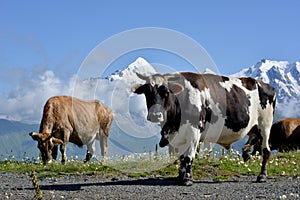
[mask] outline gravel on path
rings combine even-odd
[[[190,187],[182,186],[177,186],[175,178],[165,178],[157,177],[153,178],[149,177],[145,178],[131,178],[127,176],[117,177],[113,175],[66,175],[60,177],[44,178],[38,179],[38,183],[43,195],[43,199],[131,199],[161,199],[165,200],[170,199],[233,199],[300,199],[300,177],[286,177],[282,176],[276,177],[269,177],[266,183],[255,183],[256,176],[234,176],[228,181],[215,181],[210,179],[194,180],[194,184]],[[0,199],[21,199],[23,200],[35,198],[35,190],[32,181],[28,174],[9,173],[0,173]]]

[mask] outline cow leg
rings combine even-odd
[[[178,179],[179,185],[187,186],[191,186],[193,184],[192,173],[192,167],[193,159],[191,159],[189,158],[191,157],[182,155],[181,157],[180,155],[180,166]]]
[[[172,139],[170,142],[171,145],[176,147],[177,148],[180,155],[180,162],[181,162],[180,166],[178,180],[179,178],[179,185],[190,186],[191,186],[193,182],[192,177],[192,166],[193,160],[195,157],[201,134],[199,129],[189,124],[186,124],[181,126],[178,132]]]
[[[262,139],[259,133],[257,126],[254,126],[250,131],[248,134],[249,137],[248,140],[244,146],[243,145],[242,151],[242,155],[244,162],[248,161],[250,158],[251,152],[252,148],[254,144],[255,149],[253,149],[252,154],[253,156],[255,153],[255,152],[258,148],[261,149],[261,145],[260,143]],[[258,151],[261,152],[261,150]]]
[[[170,156],[174,156],[176,153],[176,148],[169,144],[168,146],[169,150],[169,154]]]
[[[257,182],[264,182],[266,181],[267,171],[267,167],[270,155],[271,155],[271,153],[268,149],[267,151],[267,148],[264,148],[263,151],[263,159],[262,164],[261,171],[258,177],[257,178]]]
[[[252,153],[253,156],[257,150],[261,153],[261,147],[258,143],[260,142],[259,137],[256,137],[256,136],[252,138],[251,139],[249,135],[249,139],[245,145],[243,146],[242,151],[242,155],[244,162],[247,162],[250,158],[252,147],[254,146]]]
[[[61,145],[60,146],[60,151],[62,156],[61,163],[64,164],[65,164],[67,158],[66,157],[66,143],[65,143]]]
[[[257,182],[264,182],[266,181],[267,173],[267,169],[268,163],[271,153],[269,145],[269,139],[270,129],[272,125],[272,117],[271,119],[267,117],[268,120],[263,120],[260,122],[264,125],[260,127],[264,127],[262,130],[261,128],[262,144],[263,159],[262,164],[261,171],[257,178]]]
[[[52,159],[56,160],[57,159],[58,151],[58,147],[56,144],[52,149],[51,156],[52,154]]]
[[[108,146],[108,138],[105,134],[101,132],[100,135],[100,145],[102,160],[105,161],[105,157],[107,152]]]
[[[260,141],[257,142],[259,143],[254,144],[253,148],[252,155],[256,155],[256,153],[257,151],[259,155],[262,155],[262,151]]]
[[[62,129],[63,140],[63,144],[60,145],[60,151],[62,156],[61,163],[63,164],[65,163],[67,159],[66,152],[66,146],[69,140],[70,136],[70,131],[66,129],[64,129],[63,131]]]
[[[90,160],[94,154],[95,150],[94,142],[87,144],[87,148],[86,157],[84,161],[85,163],[90,161]]]

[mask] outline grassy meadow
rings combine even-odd
[[[0,162],[0,172],[21,173],[26,173],[30,174],[34,171],[38,178],[69,175],[84,174],[89,175],[106,174],[110,174],[115,176],[124,175],[131,177],[154,177],[158,176],[167,178],[172,177],[176,177],[178,173],[179,162],[175,157],[171,157],[168,155],[162,155],[140,154],[142,155],[131,157],[122,157],[112,160],[108,159],[104,162],[94,161],[88,163],[84,163],[81,161],[72,159],[63,165],[57,161],[47,165],[43,165],[38,161],[33,162],[29,160],[19,161],[15,161],[11,158]],[[248,162],[244,163],[238,151],[231,150],[228,152],[216,152],[209,156],[202,156],[202,158],[197,157],[193,164],[193,175],[194,179],[200,179],[209,177],[215,180],[229,180],[231,176],[238,175],[259,175],[262,160],[262,156],[258,155],[252,156]],[[300,151],[291,151],[293,152],[277,153],[271,156],[268,168],[268,176],[300,176],[300,167],[299,163],[300,159]]]

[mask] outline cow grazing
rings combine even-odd
[[[273,150],[278,150],[279,152],[283,152],[293,150],[300,148],[300,118],[285,118],[275,122],[272,126],[271,129],[269,140],[270,149]],[[249,136],[248,140],[243,148],[243,155],[244,161],[247,161],[250,157],[250,153],[253,145],[254,147],[252,154],[253,155],[258,151],[261,155],[261,138],[257,132],[259,130],[255,130],[252,134],[249,134]]]
[[[149,76],[137,75],[140,79],[147,81],[143,84],[137,84],[131,87],[132,92],[145,95],[148,110],[147,119],[152,122],[156,123],[160,123],[162,137],[159,143],[161,148],[169,144],[177,148],[181,164],[178,177],[180,185],[192,185],[192,165],[199,141],[203,141],[217,143],[228,149],[232,143],[242,138],[246,135],[253,129],[257,128],[262,139],[263,159],[260,175],[256,178],[258,182],[265,181],[267,174],[267,166],[270,154],[270,149],[268,143],[269,135],[272,124],[276,99],[276,93],[274,88],[264,82],[250,78],[239,78],[227,77],[210,74],[199,74],[187,72],[163,75],[157,74]]]
[[[41,121],[39,133],[32,132],[29,134],[33,139],[38,141],[38,147],[40,151],[43,163],[45,164],[51,162],[50,154],[56,160],[57,152],[57,146],[60,145],[60,149],[62,156],[61,162],[65,164],[66,158],[66,146],[68,142],[73,143],[80,147],[87,144],[87,151],[85,161],[89,161],[95,151],[94,143],[95,139],[100,141],[100,145],[102,157],[103,159],[108,149],[107,139],[113,118],[112,112],[100,102],[97,100],[89,101],[85,101],[69,96],[57,96],[49,98],[44,107],[43,116]]]

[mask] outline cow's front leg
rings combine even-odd
[[[58,147],[56,144],[52,149],[51,151],[52,159],[55,160],[57,159],[58,151]]]
[[[89,144],[87,144],[87,148],[86,157],[84,161],[85,162],[89,162],[93,155],[95,151],[95,149],[94,142],[93,142]]]
[[[180,156],[180,160],[181,164],[180,166],[178,180],[179,178],[179,185],[189,186],[193,184],[192,175],[192,167],[193,159],[194,159],[201,134],[199,129],[195,127],[190,124],[186,124],[181,126],[179,130],[170,141],[170,144],[176,147]]]
[[[60,146],[60,151],[62,156],[61,163],[64,164],[65,164],[66,160],[67,160],[66,155],[66,143],[65,143],[61,145]]]
[[[193,184],[192,173],[192,168],[193,158],[192,160],[189,156],[185,156],[183,154],[180,158],[180,166],[178,179],[179,183],[179,185],[187,186],[191,186]]]
[[[60,145],[60,151],[62,156],[61,163],[64,164],[65,164],[66,160],[67,160],[66,151],[66,147],[69,140],[71,131],[70,131],[67,129],[62,129],[61,131],[63,138],[63,144]]]

